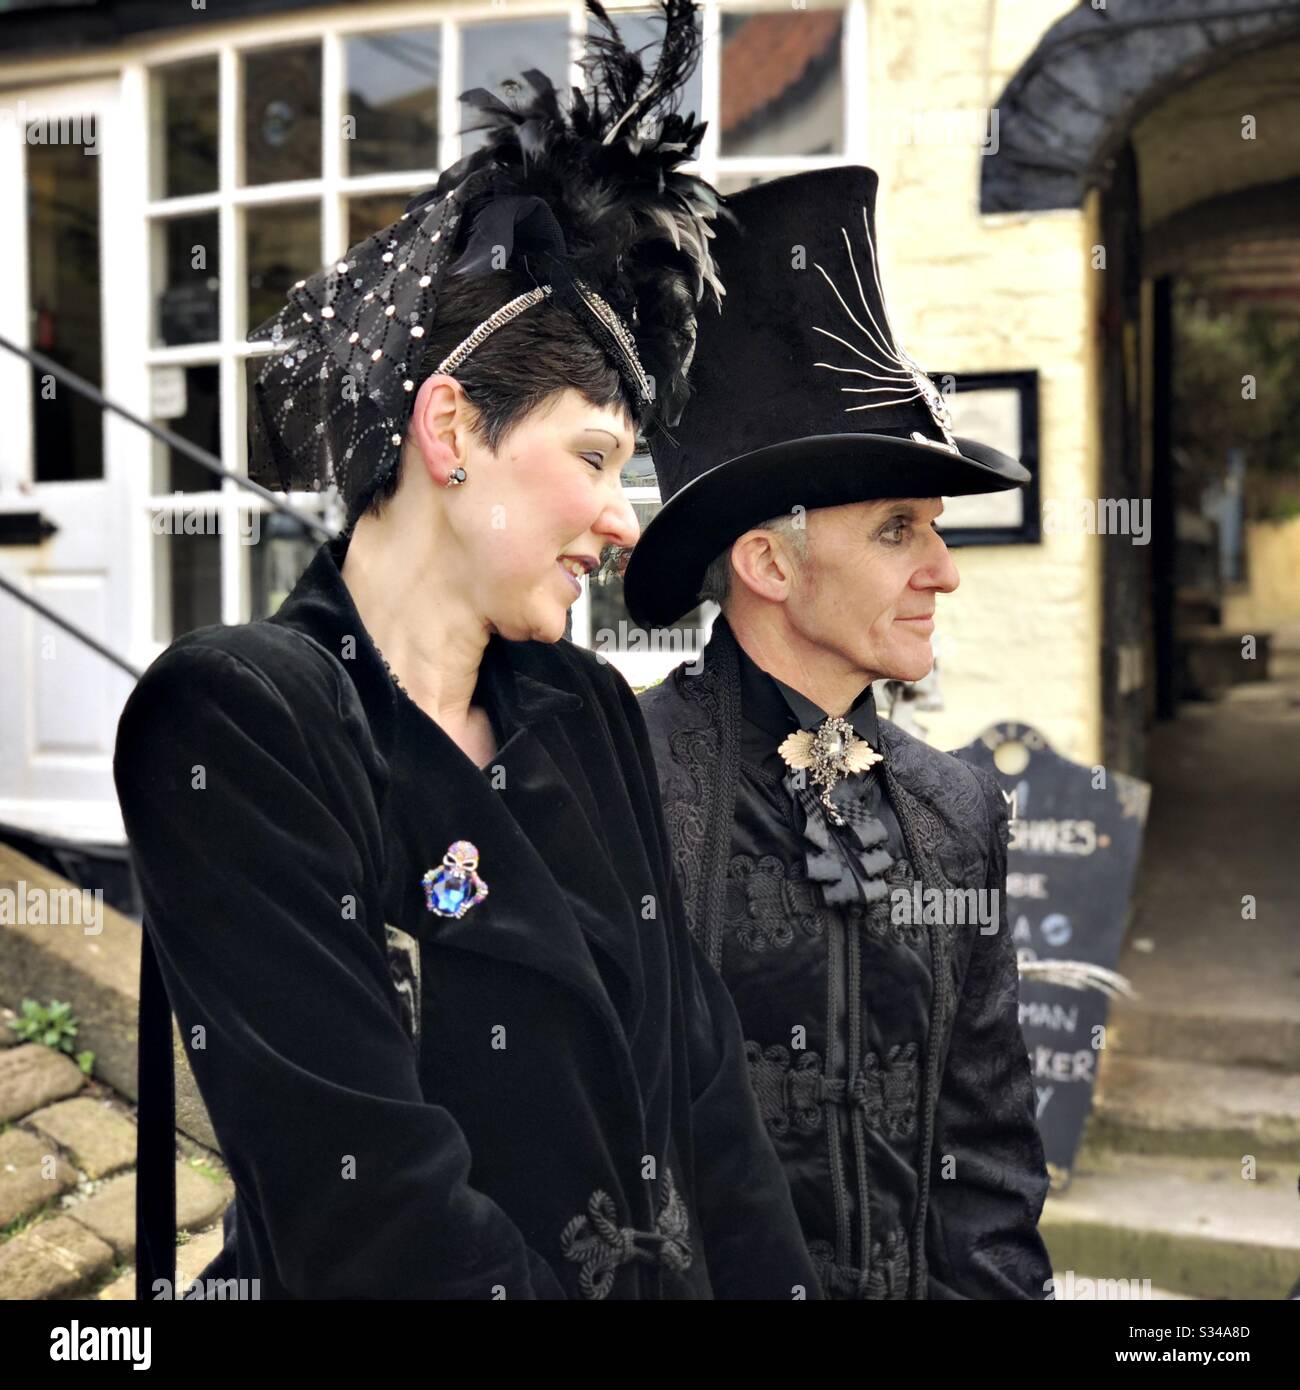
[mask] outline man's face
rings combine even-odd
[[[807,557],[798,564],[786,608],[787,618],[809,645],[822,648],[869,679],[894,678],[913,682],[925,676],[934,665],[931,644],[937,595],[957,588],[960,575],[933,524],[943,510],[941,498],[874,501],[811,510],[806,515]]]

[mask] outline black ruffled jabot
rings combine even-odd
[[[820,884],[825,903],[832,907],[860,900],[869,905],[885,897],[889,886],[885,877],[895,862],[887,847],[889,833],[883,822],[865,805],[865,774],[842,781],[831,791],[831,799],[846,823],[837,835],[831,828],[819,798],[795,782],[792,771],[782,781],[788,793],[804,806],[806,815],[804,835],[808,845],[805,858],[808,878]]]

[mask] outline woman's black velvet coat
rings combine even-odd
[[[478,690],[498,725],[499,754],[481,770],[393,685],[340,577],[347,537],[324,546],[273,619],[188,633],[156,660],[129,699],[119,729],[114,769],[152,941],[197,1081],[237,1187],[238,1276],[261,1279],[261,1298],[723,1298],[820,1296],[784,1178],[749,1089],[741,1032],[728,993],[687,932],[644,725],[630,690],[613,668],[570,644],[489,642]],[[476,843],[490,896],[457,921],[427,912],[420,880],[458,838]]]

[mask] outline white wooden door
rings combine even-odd
[[[130,400],[140,363],[131,350],[145,293],[143,236],[132,234],[131,209],[137,206],[144,152],[120,136],[117,81],[100,81],[6,93],[6,103],[19,117],[0,126],[0,261],[6,281],[0,300],[0,333],[87,377],[110,397]],[[47,374],[0,348],[0,512],[38,514],[58,529],[46,539],[0,545],[0,568],[6,577],[125,657],[132,647],[127,479],[147,458],[145,439],[127,423],[104,414]],[[129,676],[6,592],[0,592],[0,822],[75,839],[123,840],[110,771],[115,724],[132,682]]]

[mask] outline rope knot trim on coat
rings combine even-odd
[[[559,1238],[564,1257],[580,1264],[579,1285],[584,1297],[603,1300],[612,1289],[619,1266],[635,1260],[657,1264],[678,1274],[688,1269],[692,1263],[687,1207],[678,1192],[670,1169],[665,1166],[660,1185],[660,1208],[652,1231],[643,1231],[619,1225],[617,1208],[612,1198],[602,1188],[592,1192],[586,1213],[574,1217],[565,1227]]]

